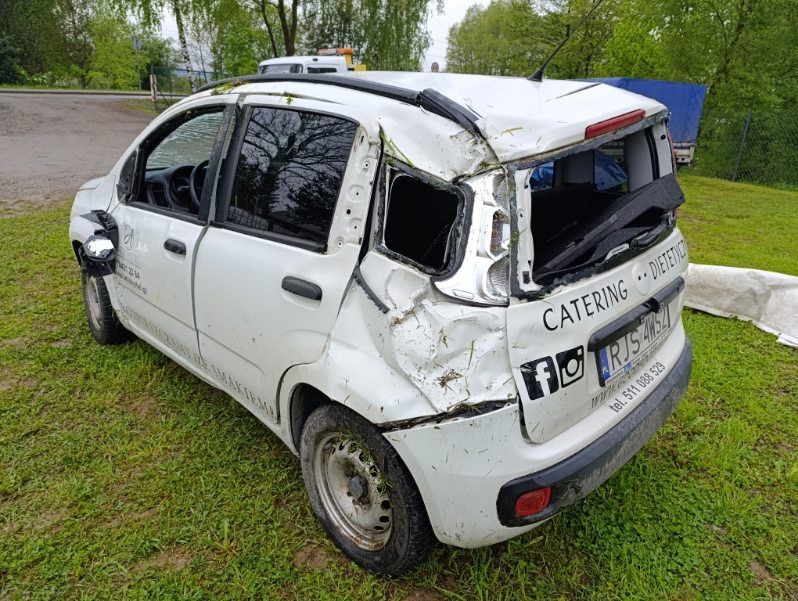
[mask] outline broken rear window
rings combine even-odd
[[[384,225],[384,246],[389,250],[407,259],[412,263],[426,271],[435,272],[444,271],[449,262],[453,250],[456,226],[461,210],[461,196],[452,190],[436,187],[407,174],[398,173],[390,181]]]
[[[531,194],[531,226],[534,250],[533,278],[538,283],[545,283],[565,274],[599,263],[644,239],[648,240],[654,230],[662,231],[673,219],[672,211],[682,200],[681,192],[672,175],[658,179],[657,144],[649,130],[641,130],[618,140],[613,140],[598,147],[572,153],[552,161],[538,165],[529,172],[529,187]],[[662,147],[667,153],[667,141]]]

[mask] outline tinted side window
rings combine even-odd
[[[299,111],[256,107],[252,111],[238,161],[227,217],[227,221],[238,225],[310,241],[325,248],[341,184],[358,124],[336,117]]]

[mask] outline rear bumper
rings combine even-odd
[[[658,363],[667,367],[643,398],[605,428],[603,424],[617,414],[613,407],[618,396],[607,399],[587,418],[542,444],[534,444],[524,437],[519,404],[514,404],[477,416],[389,431],[384,433],[410,471],[422,495],[433,530],[440,542],[466,548],[489,545],[515,537],[531,529],[597,487],[637,452],[671,414],[687,387],[691,369],[691,350],[680,324],[641,372]],[[549,508],[532,518],[520,520],[515,517],[514,507],[518,494],[551,485],[553,493]],[[601,432],[592,437],[591,428],[601,428]]]
[[[692,352],[690,344],[686,342],[682,353],[673,368],[643,402],[608,432],[572,456],[548,468],[510,481],[501,487],[497,501],[497,511],[501,524],[509,527],[530,525],[549,518],[563,508],[579,500],[597,488],[630,459],[656,432],[674,411],[687,388],[690,379],[692,363]],[[521,493],[551,486],[552,492],[550,505],[538,514],[524,518],[518,518],[515,513],[515,501]]]

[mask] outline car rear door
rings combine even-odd
[[[273,422],[278,419],[276,399],[280,378],[290,366],[317,361],[324,351],[359,255],[373,181],[379,159],[380,141],[377,124],[356,111],[315,101],[249,95],[244,101],[235,137],[229,150],[214,219],[202,241],[196,258],[195,305],[201,355],[216,382],[263,420]]]

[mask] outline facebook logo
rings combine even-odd
[[[554,362],[551,357],[546,357],[524,364],[523,364],[520,369],[531,400],[543,397],[555,392],[559,389],[559,383]]]

